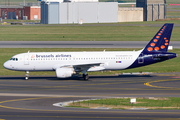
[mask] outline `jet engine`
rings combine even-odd
[[[64,78],[71,77],[72,76],[74,72],[73,68],[57,68],[56,70],[56,74],[57,78]]]

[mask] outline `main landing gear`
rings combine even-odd
[[[25,80],[28,80],[29,78],[29,71],[26,71]]]
[[[88,74],[83,74],[83,78],[86,82],[89,78]]]

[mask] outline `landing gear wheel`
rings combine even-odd
[[[28,80],[29,78],[29,71],[26,71],[25,80]]]
[[[86,82],[89,78],[88,74],[83,74],[83,77]]]
[[[26,76],[25,79],[26,80],[28,80],[30,78]]]

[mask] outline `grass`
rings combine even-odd
[[[70,107],[81,108],[88,108],[90,107],[86,107],[76,106],[67,106],[65,107]]]
[[[179,12],[173,11],[168,11],[166,15],[168,17],[166,18],[172,17],[176,17],[176,16],[180,18],[180,10]]]
[[[73,107],[77,106],[80,107],[87,107],[91,108],[98,107],[108,107],[116,109],[122,109],[120,108],[128,109],[132,108],[143,107],[151,109],[179,109],[180,107],[180,98],[176,97],[170,97],[166,98],[136,98],[136,103],[132,104],[130,102],[130,98],[117,98],[103,99],[91,100],[79,102],[71,103],[70,106]]]
[[[111,26],[107,24],[87,24],[83,26],[79,25],[67,26],[50,25],[30,26],[27,25],[23,26],[15,26],[17,25],[9,26],[0,26],[0,41],[50,41],[48,40],[55,41],[149,41],[156,33],[160,28],[160,27],[143,26],[139,26],[139,24],[162,24],[171,22],[180,23],[180,19],[176,21],[162,21],[150,22],[130,23],[124,23],[127,24],[138,24],[135,26],[119,26],[119,24],[124,24],[122,23],[118,23]],[[172,35],[172,41],[179,41],[179,35],[180,27],[174,27],[174,29]]]
[[[179,4],[180,2],[179,0],[166,0],[167,4]]]
[[[3,67],[3,63],[8,60],[13,56],[16,54],[23,53],[27,52],[29,50],[32,52],[52,52],[71,51],[102,51],[105,49],[107,50],[105,51],[131,51],[135,49],[120,48],[0,48],[0,59],[1,57],[0,66],[0,75],[25,75],[25,72],[14,71],[8,70]],[[114,71],[96,72],[89,72],[89,75],[105,75],[120,74],[124,72],[140,72],[138,71],[147,72],[163,73],[166,72],[180,72],[180,63],[179,65],[180,58],[178,57],[173,59],[159,63],[154,64],[143,67],[131,69]],[[55,75],[55,72],[30,72],[30,75]],[[178,56],[180,56],[180,49],[174,49],[175,50],[169,52],[172,52],[177,53]],[[138,50],[140,49],[136,49],[134,50]]]

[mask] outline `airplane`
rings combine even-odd
[[[11,70],[20,71],[26,71],[26,73],[25,80],[29,79],[29,71],[55,71],[56,73],[57,78],[67,78],[76,75],[82,74],[84,80],[88,80],[89,78],[87,72],[95,71],[114,70],[120,70],[133,68],[140,67],[160,62],[171,59],[176,57],[176,53],[173,53],[167,52],[170,40],[173,27],[174,23],[165,23],[161,28],[151,40],[147,45],[146,47],[141,50],[137,51],[104,51],[106,50],[99,52],[30,52],[18,54],[14,56],[3,64],[4,68]]]

